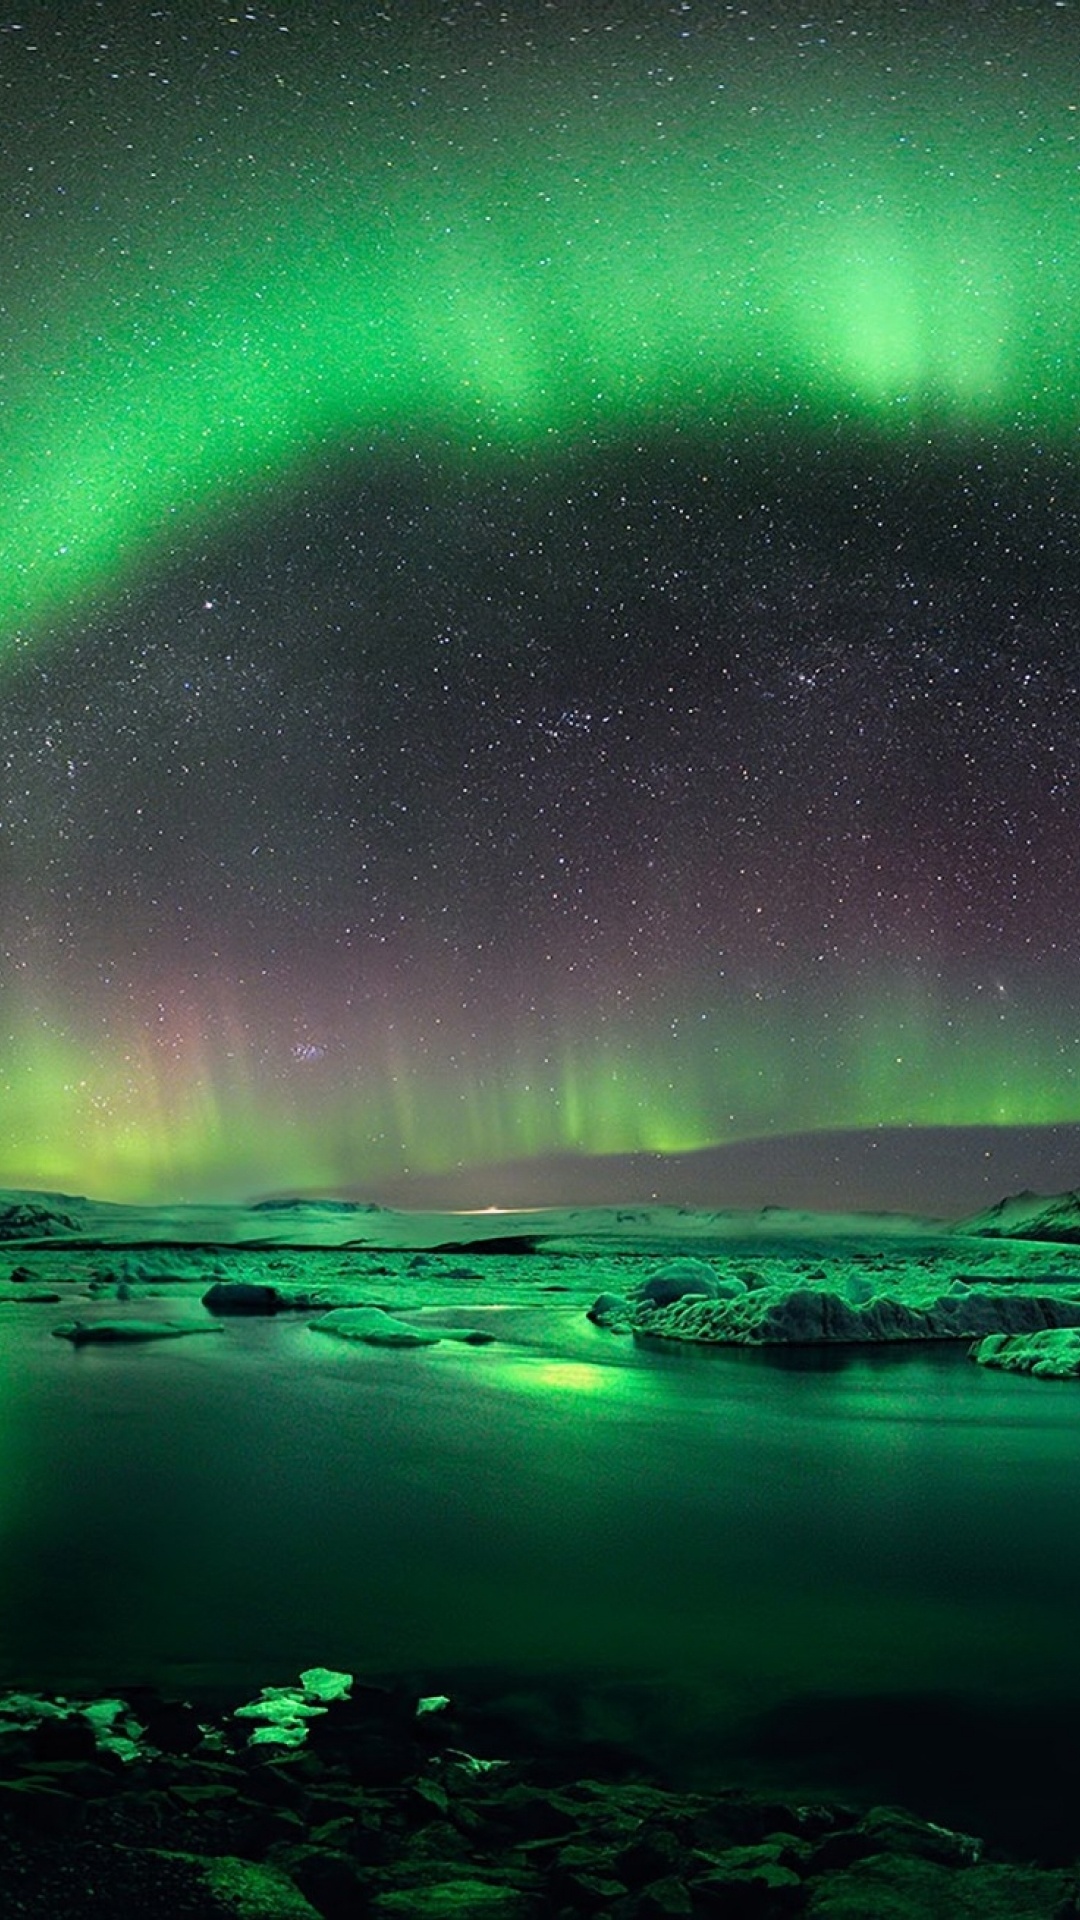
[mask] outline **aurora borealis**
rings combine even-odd
[[[963,1207],[1008,1186],[1013,1132],[1080,1123],[1078,481],[1080,387],[1080,27],[1073,4],[800,10],[784,5],[140,6],[103,3],[18,9],[0,20],[6,163],[0,366],[0,1184],[157,1199],[292,1190],[406,1197],[434,1179],[464,1206],[545,1194],[543,1164],[574,1167],[650,1155],[657,1192],[668,1156],[762,1142],[762,1200],[777,1199],[769,1143],[872,1130],[935,1129],[928,1155]],[[991,1167],[973,1163],[969,1128],[1001,1138]],[[874,1202],[839,1179],[819,1204]]]

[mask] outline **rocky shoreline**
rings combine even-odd
[[[797,1803],[736,1788],[686,1793],[600,1765],[590,1752],[577,1775],[565,1752],[526,1751],[503,1723],[498,1757],[482,1750],[495,1729],[482,1715],[440,1695],[421,1700],[408,1688],[356,1685],[351,1677],[313,1668],[296,1683],[212,1714],[142,1688],[118,1700],[90,1702],[13,1693],[0,1700],[0,1824],[4,1920],[125,1920],[142,1913],[180,1920],[334,1920],[487,1916],[489,1920],[659,1920],[664,1916],[721,1916],[728,1920],[902,1920],[1065,1920],[1080,1913],[1080,1878],[1074,1869],[996,1858],[992,1847],[896,1808]]]

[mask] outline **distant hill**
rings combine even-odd
[[[388,1210],[374,1202],[327,1198],[283,1197],[272,1197],[253,1202],[250,1210],[257,1213],[270,1212],[328,1212],[342,1214],[379,1214]]]
[[[816,1214],[872,1215],[901,1214],[923,1218],[931,1232],[946,1222],[962,1221],[1005,1195],[1031,1189],[1051,1196],[1080,1182],[1080,1123],[1045,1126],[903,1126],[832,1130],[755,1138],[678,1153],[556,1154],[437,1174],[417,1173],[380,1180],[374,1196],[391,1207],[427,1211],[457,1211],[494,1205],[505,1209],[669,1206],[756,1213],[772,1205]]]
[[[954,1222],[895,1211],[770,1206],[751,1208],[663,1204],[581,1205],[468,1209],[400,1209],[365,1200],[270,1197],[253,1202],[128,1205],[49,1193],[0,1189],[0,1244],[64,1243],[83,1246],[232,1246],[342,1249],[493,1250],[545,1243],[645,1246],[780,1239],[882,1238],[966,1235],[1010,1240],[1080,1245],[1080,1188],[1053,1194],[1022,1190],[973,1215]]]
[[[152,1206],[78,1200],[61,1209],[52,1197],[0,1191],[0,1242],[15,1246],[53,1241],[84,1247],[285,1247],[299,1251],[337,1248],[480,1252],[527,1252],[542,1244],[662,1247],[770,1239],[905,1236],[948,1230],[936,1223],[901,1214],[857,1213],[772,1207],[752,1209],[669,1206],[584,1206],[467,1210],[400,1210],[365,1201],[273,1198],[245,1204],[185,1204]]]
[[[60,1211],[52,1202],[60,1196],[42,1195],[32,1199],[0,1194],[0,1242],[66,1237],[80,1230],[79,1224],[69,1213]]]
[[[985,1237],[1080,1245],[1080,1190],[1070,1190],[1056,1195],[1040,1195],[1027,1190],[1005,1198],[992,1207],[958,1224],[955,1231]]]

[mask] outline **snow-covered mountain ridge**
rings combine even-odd
[[[466,1212],[415,1212],[387,1208],[371,1202],[297,1197],[233,1204],[198,1203],[152,1206],[121,1204],[68,1195],[0,1190],[0,1242],[114,1245],[212,1245],[245,1247],[434,1249],[467,1246],[476,1251],[517,1241],[550,1245],[563,1240],[646,1245],[760,1239],[935,1236],[949,1231],[946,1223],[902,1214],[847,1214],[769,1207],[756,1211],[665,1206],[600,1206]]]

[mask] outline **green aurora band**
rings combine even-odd
[[[1041,83],[1039,124],[1017,114],[1001,81],[973,81],[963,103],[929,80],[903,103],[789,97],[771,113],[685,77],[658,122],[654,105],[590,115],[572,95],[555,143],[506,101],[469,140],[465,116],[432,125],[420,145],[402,148],[389,127],[325,123],[265,135],[260,155],[219,153],[195,172],[190,153],[174,150],[134,211],[122,181],[72,181],[73,217],[50,238],[29,227],[38,251],[9,285],[4,467],[0,481],[0,633],[6,646],[40,635],[91,600],[117,591],[228,509],[301,484],[321,460],[391,439],[433,438],[463,459],[565,454],[586,441],[669,431],[685,420],[718,436],[739,417],[795,418],[811,439],[844,419],[891,433],[1072,434],[1080,400],[1080,182],[1077,115],[1051,79]]]
[[[1077,1117],[1080,1035],[1065,1043],[1050,1021],[990,995],[975,1009],[899,980],[825,1013],[803,1009],[796,1040],[768,1000],[726,1017],[690,1006],[614,1031],[604,1047],[562,1042],[558,1054],[527,1042],[470,1055],[466,1042],[434,1061],[419,1035],[358,1034],[304,1075],[274,1069],[271,1053],[193,1031],[183,1046],[157,1047],[135,1022],[121,1053],[82,1043],[53,1025],[29,1024],[0,1074],[0,1159],[6,1184],[87,1190],[112,1199],[222,1198],[270,1187],[323,1192],[394,1178],[404,1170],[433,1174],[553,1155],[672,1154],[789,1133],[892,1127],[1027,1126],[1071,1122]]]

